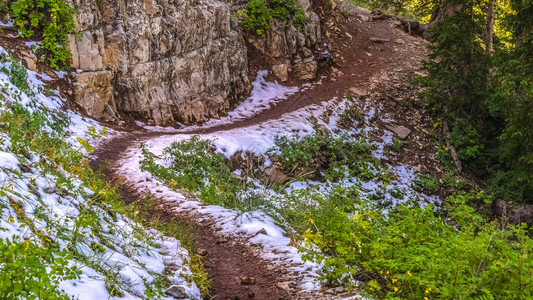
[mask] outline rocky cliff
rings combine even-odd
[[[312,50],[320,39],[319,21],[308,0],[299,0],[308,18],[302,31],[297,30],[290,21],[275,21],[270,31],[261,39],[244,34],[232,17],[232,13],[243,8],[246,1],[190,0],[72,0],[71,5],[77,9],[76,19],[80,36],[70,38],[70,48],[73,54],[72,66],[79,71],[72,76],[74,91],[74,101],[91,117],[108,121],[117,120],[120,111],[138,118],[153,120],[154,124],[165,125],[181,122],[187,124],[199,122],[209,117],[216,117],[246,96],[249,91],[247,44],[256,48],[273,62],[273,72],[284,81],[290,72],[301,78],[313,78],[316,73],[316,64]]]

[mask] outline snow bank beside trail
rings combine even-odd
[[[238,107],[228,113],[228,115],[219,119],[211,119],[201,126],[192,126],[187,128],[187,130],[192,130],[200,128],[206,128],[231,123],[240,120],[252,117],[268,109],[273,105],[280,100],[285,99],[289,96],[299,91],[299,87],[285,87],[277,82],[268,82],[264,79],[268,74],[267,70],[262,70],[257,73],[256,79],[252,83],[252,91],[250,97],[242,102]]]
[[[77,267],[81,272],[80,278],[61,281],[59,286],[71,299],[153,299],[151,288],[163,275],[172,284],[182,287],[191,299],[200,299],[200,290],[186,279],[192,274],[186,264],[188,253],[176,239],[164,236],[156,231],[150,230],[120,214],[94,196],[105,197],[90,190],[86,184],[47,157],[27,148],[27,153],[16,155],[13,150],[13,146],[24,147],[15,136],[12,141],[8,130],[0,130],[0,234],[0,238],[7,238],[22,242],[26,240],[39,244],[46,245],[41,239],[42,235],[57,243],[60,249],[75,249],[78,254],[75,258],[68,260],[69,267]],[[87,152],[77,139],[90,140],[94,146],[95,140],[104,129],[99,123],[85,118],[69,110],[61,110],[64,101],[59,92],[47,89],[43,81],[52,79],[46,75],[26,70],[28,86],[21,90],[11,82],[12,64],[16,64],[1,47],[0,54],[5,58],[0,64],[0,85],[2,89],[0,100],[0,114],[11,112],[18,106],[44,120],[42,127],[33,129],[37,135],[43,131],[55,137],[59,131],[66,133],[72,152],[64,151],[57,155],[76,155],[74,149]],[[4,123],[2,128],[17,125]],[[55,151],[54,145],[50,145],[50,152]]]

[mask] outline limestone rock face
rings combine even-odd
[[[140,118],[151,119],[156,125],[166,125],[181,122],[187,124],[195,123],[226,112],[232,103],[237,103],[247,95],[251,86],[248,77],[248,59],[244,33],[230,21],[231,12],[243,7],[243,3],[220,0],[70,0],[72,5],[77,11],[76,19],[78,30],[81,34],[77,37],[71,36],[69,47],[73,55],[72,66],[80,71],[72,76],[74,88],[74,99],[89,116],[103,120],[111,120],[117,116],[117,111],[124,112]],[[254,44],[267,56],[275,59],[277,65],[274,69],[280,78],[286,79],[291,71],[301,78],[314,78],[316,71],[316,61],[311,50],[320,39],[319,20],[311,10],[308,0],[299,0],[306,2],[304,8],[308,16],[305,27],[300,30],[285,22],[276,21],[266,38],[257,40]]]
[[[286,81],[291,73],[300,79],[311,79],[315,78],[317,70],[317,62],[313,51],[321,40],[320,20],[317,14],[312,11],[310,0],[298,0],[299,5],[302,7],[306,16],[306,21],[300,29],[290,20],[285,21],[274,19],[270,30],[262,37],[247,35],[248,42],[255,48],[274,61],[272,68],[273,73],[283,81]]]

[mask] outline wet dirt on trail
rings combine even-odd
[[[323,82],[311,89],[299,92],[278,103],[269,109],[253,117],[228,124],[190,131],[182,131],[187,134],[198,134],[211,133],[254,125],[279,118],[284,114],[337,97],[343,97],[350,88],[362,86],[372,77],[378,76],[387,71],[401,69],[405,56],[410,54],[402,50],[405,40],[414,39],[393,26],[389,20],[372,21],[369,13],[363,11],[347,16],[337,11],[322,13],[322,30],[323,42],[328,43],[335,56],[336,66],[322,66],[318,74]],[[207,271],[212,280],[211,299],[300,299],[285,290],[278,288],[284,270],[283,266],[277,265],[258,257],[245,241],[236,239],[228,239],[218,235],[214,224],[207,222],[200,222],[191,213],[177,213],[170,208],[160,211],[164,219],[179,218],[193,223],[197,249],[206,249],[206,254],[203,260]],[[148,132],[138,127],[133,132],[125,133],[103,142],[95,151],[91,163],[92,170],[102,170],[109,181],[120,183],[119,187],[124,201],[128,204],[143,199],[144,191],[137,191],[126,182],[116,171],[116,166],[130,148],[138,146],[141,142],[164,135],[175,134],[180,132]],[[255,284],[243,284],[240,278],[244,276],[256,278]],[[289,85],[298,85],[304,83],[293,80],[285,84]],[[371,38],[378,38],[387,42],[372,42]]]
[[[160,221],[171,220],[177,218],[194,224],[193,233],[197,249],[205,249],[206,253],[203,257],[204,266],[212,281],[210,293],[213,299],[292,299],[286,292],[277,288],[276,284],[279,280],[279,276],[283,271],[280,266],[275,266],[252,253],[244,241],[228,239],[218,235],[213,223],[197,221],[194,215],[184,214],[178,214],[171,209],[158,209],[158,213],[161,217]],[[99,147],[93,154],[94,159],[90,161],[91,168],[103,172],[108,180],[115,183],[123,182],[121,175],[114,171],[118,161],[127,150],[145,140],[162,135],[161,133],[132,132],[123,134],[107,141]],[[141,191],[137,191],[125,182],[118,186],[123,200],[126,204],[144,200],[145,194]],[[240,277],[249,277],[256,282],[252,284],[243,284]]]

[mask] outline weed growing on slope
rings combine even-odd
[[[246,5],[246,9],[238,15],[242,18],[241,23],[244,30],[251,32],[259,36],[264,36],[269,29],[273,18],[285,21],[291,19],[293,20],[296,27],[301,30],[303,27],[306,17],[302,8],[296,0],[250,0]]]
[[[27,73],[26,68],[23,67],[20,62],[15,60],[11,60],[11,63],[10,70],[4,70],[3,72],[7,74],[8,74],[11,83],[22,91],[27,91],[29,90],[29,86],[27,80]]]
[[[140,252],[153,250],[160,247],[154,242],[157,237],[138,224],[125,219],[123,215],[133,218],[135,214],[130,207],[124,205],[114,186],[108,183],[103,175],[92,171],[81,151],[72,147],[67,141],[69,134],[65,129],[64,119],[59,111],[31,112],[18,104],[12,104],[11,110],[0,112],[0,132],[8,137],[10,142],[5,150],[17,155],[25,169],[34,168],[53,183],[48,189],[48,193],[57,195],[59,206],[64,199],[74,203],[62,217],[58,217],[56,209],[39,197],[35,200],[38,204],[31,204],[34,208],[33,213],[28,215],[24,209],[27,198],[20,201],[9,200],[22,197],[8,189],[0,189],[0,207],[13,212],[7,219],[12,223],[18,223],[27,228],[32,237],[29,241],[0,241],[0,298],[12,299],[23,298],[31,299],[35,295],[42,299],[68,299],[57,287],[58,283],[75,277],[78,273],[75,262],[91,268],[103,275],[108,293],[114,296],[124,296],[129,291],[131,282],[126,282],[116,265],[111,265],[108,261],[110,251],[119,251],[133,261],[143,267],[136,257]],[[168,286],[168,282],[162,279],[165,275],[146,270],[155,279],[151,282],[145,282],[145,295],[151,299],[157,299],[163,296],[162,290]],[[11,170],[9,175],[24,180],[27,175]],[[197,268],[194,274],[200,274],[201,265],[190,263],[191,269]],[[28,180],[30,186],[37,192],[35,178]],[[64,242],[62,249],[54,242],[59,240]],[[92,128],[92,134],[97,135],[96,129]],[[15,248],[16,254],[11,254],[10,250]],[[193,274],[190,281],[197,281]],[[71,199],[84,199],[75,202]],[[131,224],[132,229],[126,229]]]
[[[72,258],[72,253],[64,249],[57,252],[44,248],[37,244],[29,240],[21,242],[15,238],[11,239],[0,239],[0,298],[5,299],[48,299],[67,300],[70,298],[60,290],[58,285],[61,281],[65,280],[78,278],[81,272],[76,265],[70,267],[69,262]],[[57,244],[51,247],[60,248]]]
[[[66,2],[62,0],[16,0],[11,2],[9,13],[23,37],[33,37],[38,31],[42,33],[42,42],[36,52],[43,54],[43,60],[47,59],[51,67],[57,69],[65,68],[68,66],[67,61],[72,56],[67,47],[68,35],[76,33],[76,25],[74,19],[75,10]]]

